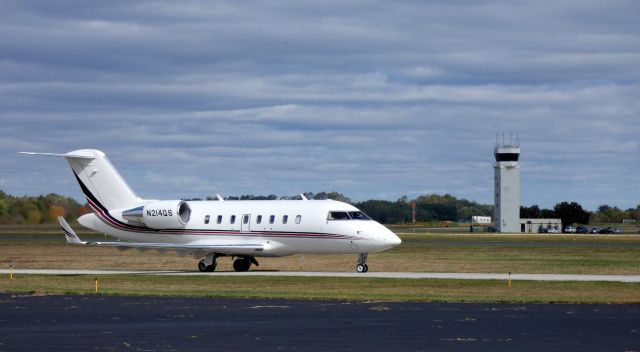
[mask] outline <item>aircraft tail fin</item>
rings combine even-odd
[[[22,154],[52,156],[65,158],[68,162],[85,196],[92,207],[106,211],[113,209],[121,209],[138,205],[141,201],[130,188],[115,168],[109,161],[104,153],[98,150],[84,149],[70,152],[65,154],[20,152]]]

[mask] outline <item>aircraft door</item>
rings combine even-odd
[[[243,216],[242,214],[241,225],[241,232],[249,232],[250,230],[250,221],[251,215],[249,214],[244,214]]]

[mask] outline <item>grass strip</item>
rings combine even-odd
[[[192,297],[260,298],[361,301],[416,301],[471,302],[534,303],[577,303],[640,304],[640,283],[586,282],[551,282],[513,281],[510,288],[506,281],[490,280],[393,279],[373,278],[262,277],[219,277],[213,276],[189,276],[109,275],[99,276],[99,295],[169,296]],[[80,275],[20,275],[11,280],[4,278],[0,280],[0,292],[35,294],[96,294],[94,276]]]
[[[369,267],[374,271],[425,272],[487,272],[506,273],[597,274],[640,275],[640,247],[572,247],[563,245],[538,247],[532,246],[465,246],[455,247],[440,244],[420,243],[415,245],[404,244],[390,250],[369,255]],[[115,248],[71,245],[64,243],[13,242],[0,244],[0,267],[8,269],[11,265],[15,269],[41,268],[58,269],[110,269],[133,270],[196,270],[197,259],[189,257],[176,257],[173,252],[164,254],[153,251],[140,252],[136,250],[120,251]],[[354,271],[355,255],[299,255],[280,258],[258,258],[261,270],[306,271]],[[231,257],[218,260],[219,270],[233,270]]]

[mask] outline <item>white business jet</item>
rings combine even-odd
[[[67,160],[93,212],[82,216],[77,220],[82,226],[120,239],[115,242],[82,242],[62,216],[58,218],[68,243],[87,245],[113,246],[121,248],[148,248],[162,250],[176,250],[179,255],[190,255],[199,260],[198,269],[203,272],[215,271],[218,257],[229,256],[236,258],[232,265],[236,271],[248,271],[252,264],[259,265],[255,257],[278,257],[296,254],[358,254],[356,270],[363,273],[368,271],[367,254],[382,251],[398,245],[402,242],[395,234],[351,205],[333,200],[307,200],[302,194],[302,200],[224,201],[219,195],[217,201],[152,200],[138,198],[101,151],[85,149],[62,154],[22,152],[22,154],[41,155],[61,157]]]

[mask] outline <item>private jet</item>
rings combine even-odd
[[[114,237],[119,241],[105,242],[82,242],[63,217],[57,217],[68,243],[92,246],[113,246],[123,249],[136,248],[140,249],[175,250],[178,255],[190,255],[199,260],[197,268],[202,272],[215,272],[218,258],[226,256],[233,258],[233,267],[235,271],[241,272],[250,270],[252,264],[258,266],[257,257],[280,257],[298,254],[358,254],[356,271],[362,273],[368,272],[367,254],[383,251],[399,245],[401,241],[395,234],[350,204],[333,200],[309,200],[301,194],[301,200],[228,201],[218,195],[218,200],[208,201],[161,200],[142,199],[136,195],[109,161],[104,153],[98,150],[82,149],[63,154],[23,152],[21,154],[52,156],[66,159],[89,205],[94,212],[78,217],[78,223],[87,228]]]

